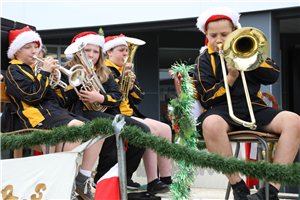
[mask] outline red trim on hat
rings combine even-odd
[[[208,18],[206,22],[204,27],[206,32],[207,28],[207,24],[210,22],[215,21],[219,19],[227,19],[232,22],[232,19],[229,17],[225,15],[212,15],[212,16]]]
[[[71,43],[73,43],[78,39],[85,36],[90,35],[99,35],[97,33],[93,32],[83,32],[79,34],[74,37]]]
[[[117,38],[125,37],[125,35],[121,34],[117,36],[109,36],[105,38],[105,43],[106,43],[113,40]]]
[[[207,35],[205,41],[205,46],[207,46],[208,42],[208,40]]]

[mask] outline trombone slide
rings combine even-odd
[[[219,45],[219,53],[221,62],[222,70],[224,81],[225,88],[226,92],[227,103],[228,105],[229,115],[232,119],[234,121],[240,124],[253,130],[255,130],[257,126],[256,127],[256,122],[252,106],[251,102],[247,85],[244,73],[244,71],[240,71],[243,84],[246,98],[249,112],[251,120],[251,122],[248,122],[238,118],[234,115],[231,98],[229,87],[228,83],[227,76],[224,59],[223,51],[222,46],[224,45]]]

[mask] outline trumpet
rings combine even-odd
[[[87,44],[86,40],[81,42],[75,42],[68,46],[65,51],[64,54],[76,54],[76,55],[80,60],[82,65],[78,64],[74,65],[82,68],[86,71],[88,75],[84,77],[84,78],[80,85],[82,85],[81,88],[82,90],[91,91],[91,86],[94,86],[95,90],[100,93],[105,94],[106,94],[106,92],[97,75],[93,69],[94,66],[91,60],[88,59],[86,54],[84,48]],[[83,103],[86,107],[89,110],[93,110],[103,112],[108,108],[100,104],[99,103],[87,104],[83,102]],[[79,94],[78,90],[74,87],[74,91],[75,90],[77,94]]]
[[[61,81],[61,71],[68,76],[69,80],[69,84],[73,87],[76,87],[81,84],[84,78],[85,74],[83,69],[74,69],[78,67],[77,66],[73,66],[70,70],[68,70],[60,65],[59,69],[54,69],[56,70],[58,74],[58,78],[56,78],[52,75],[50,75],[49,80],[49,84],[53,90],[54,89],[58,86],[62,87],[63,89],[67,89],[68,87],[68,86],[65,82]],[[36,63],[35,68],[35,75],[39,74],[42,69],[42,67],[38,67],[38,64],[40,63]],[[39,62],[43,62],[45,61],[41,59],[36,56],[32,56]]]
[[[231,33],[227,38],[223,44],[218,44],[219,52],[224,80],[225,87],[229,113],[230,117],[236,122],[255,131],[256,127],[256,121],[254,115],[250,97],[247,85],[245,76],[244,71],[249,71],[253,70],[257,68],[266,60],[269,53],[269,43],[267,37],[259,30],[255,28],[249,27],[240,28]],[[238,118],[234,115],[232,105],[228,82],[226,75],[227,75],[224,60],[232,67],[240,71],[245,93],[248,108],[250,116],[251,122],[248,122]]]
[[[128,56],[124,59],[124,63],[122,69],[122,75],[121,80],[119,83],[119,89],[121,93],[122,91],[122,101],[127,100],[129,93],[129,92],[131,85],[132,79],[134,79],[136,78],[135,74],[131,72],[129,73],[125,76],[125,73],[126,63],[133,63],[134,57],[135,54],[138,47],[145,44],[145,41],[143,41],[139,39],[128,37],[124,37],[124,39],[127,43],[129,51],[128,52]],[[133,71],[133,66],[132,69]]]

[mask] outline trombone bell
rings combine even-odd
[[[238,29],[233,32],[229,35],[224,43],[223,51],[226,62],[232,67],[240,71],[250,71],[255,69],[258,67],[266,60],[269,53],[269,43],[267,37],[259,30],[255,28],[251,27],[243,27],[245,28]]]

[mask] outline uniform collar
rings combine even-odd
[[[215,52],[212,47],[211,47],[209,43],[207,44],[208,50],[209,55],[210,54],[215,53]],[[217,53],[217,52],[216,51],[216,53]]]
[[[13,64],[23,64],[23,62],[15,59],[12,60],[8,63]]]
[[[105,62],[106,66],[110,66],[115,68],[121,73],[122,72],[122,68],[120,67],[119,67],[113,63],[108,59],[105,59]]]
[[[22,62],[22,61],[15,59],[12,60],[8,63],[13,64],[20,65],[24,65],[29,66],[34,72],[35,66],[35,64],[31,65],[33,66],[31,67],[25,63]]]

